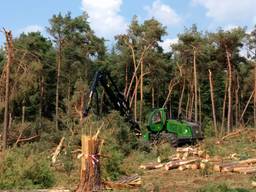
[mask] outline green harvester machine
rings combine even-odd
[[[148,141],[159,140],[157,141],[167,140],[173,147],[177,147],[179,144],[198,141],[198,140],[202,140],[204,136],[201,127],[198,123],[191,122],[184,120],[180,120],[168,119],[167,110],[164,108],[158,108],[160,109],[155,109],[151,112],[149,116],[147,128],[147,132],[143,135],[144,139]]]

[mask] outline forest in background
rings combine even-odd
[[[50,132],[66,131],[71,135],[77,134],[81,130],[80,119],[92,78],[97,70],[104,70],[109,72],[117,84],[120,90],[128,100],[133,111],[134,117],[144,129],[147,115],[153,108],[166,107],[171,118],[181,118],[201,123],[206,136],[221,136],[240,127],[256,127],[256,27],[248,33],[245,27],[238,27],[227,31],[220,28],[217,32],[198,31],[197,26],[192,25],[179,34],[177,43],[170,45],[171,51],[166,53],[159,44],[167,33],[166,27],[153,18],[140,23],[135,15],[132,20],[126,34],[116,34],[113,47],[109,50],[105,39],[96,36],[91,28],[86,14],[76,17],[72,17],[70,12],[65,15],[59,14],[52,17],[47,28],[50,38],[46,38],[39,32],[24,33],[13,39],[8,32],[3,30],[1,35],[7,35],[7,44],[0,49],[0,67],[1,71],[0,88],[0,95],[1,119],[3,130],[1,136],[7,133],[7,140],[3,142],[3,146],[12,146],[24,142],[28,139],[36,139]],[[103,91],[99,90],[100,106],[103,114],[110,110],[107,99]],[[6,84],[9,90],[8,99],[6,99]]]

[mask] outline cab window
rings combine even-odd
[[[152,122],[155,123],[160,123],[161,121],[161,112],[159,111],[155,113],[154,114],[152,118]]]

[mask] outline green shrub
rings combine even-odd
[[[0,189],[23,189],[44,188],[48,188],[54,185],[54,180],[55,182],[54,176],[50,168],[48,160],[45,157],[45,155],[39,155],[34,154],[32,155],[27,152],[27,147],[25,147],[26,151],[22,148],[12,150],[7,153],[3,161],[0,166]]]

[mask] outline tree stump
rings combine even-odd
[[[90,137],[83,134],[81,138],[82,142],[82,152],[83,154],[81,160],[81,168],[80,183],[76,191],[77,192],[84,192],[99,191],[101,188],[100,164],[100,150],[102,142],[102,140],[100,140],[94,137]]]

